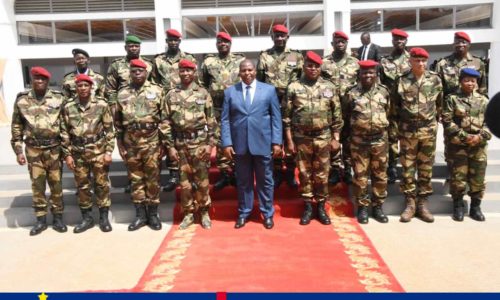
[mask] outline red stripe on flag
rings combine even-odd
[[[225,292],[217,292],[216,295],[216,300],[227,300],[227,293]]]

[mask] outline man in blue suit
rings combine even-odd
[[[224,154],[230,159],[235,159],[235,170],[236,174],[239,206],[238,205],[239,216],[234,228],[240,228],[244,226],[253,209],[254,191],[254,178],[255,178],[260,210],[264,218],[264,227],[269,230],[274,226],[273,217],[274,213],[273,200],[274,187],[273,176],[273,157],[281,156],[282,130],[282,122],[280,108],[275,87],[256,80],[256,69],[254,63],[250,60],[245,60],[240,63],[239,70],[239,75],[242,81],[226,89],[221,120],[222,147],[224,148]]]

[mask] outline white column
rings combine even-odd
[[[331,53],[332,49],[331,43],[332,39],[332,35],[334,31],[339,30],[343,31],[349,35],[350,33],[350,0],[337,0],[335,1],[325,0],[324,4],[324,55]]]
[[[3,76],[0,80],[3,86],[3,93],[0,96],[3,96],[6,114],[9,120],[12,114],[13,106],[17,93],[18,93],[24,90],[23,78],[21,62],[17,54],[17,37],[16,24],[14,16],[14,0],[0,1],[0,35],[2,38],[2,47],[0,47],[0,59],[5,64],[4,69]]]
[[[159,53],[165,51],[165,37],[166,39],[165,31],[171,28],[175,29],[182,33],[181,3],[181,0],[171,0],[167,1],[163,0],[155,0],[156,35],[157,45],[157,52]]]

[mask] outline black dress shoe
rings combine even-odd
[[[265,228],[268,229],[272,229],[274,225],[273,218],[271,217],[267,217],[269,218],[265,218],[263,223]]]
[[[246,219],[242,217],[239,217],[236,222],[234,227],[237,229],[244,227],[246,222]]]

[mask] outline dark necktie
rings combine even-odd
[[[251,86],[247,85],[246,88],[245,100],[245,104],[247,109],[250,107],[251,103],[251,94],[250,92]]]
[[[361,60],[365,60],[366,58],[365,59],[365,54],[367,49],[367,45],[365,45],[364,44],[363,49],[361,57],[360,61]]]

